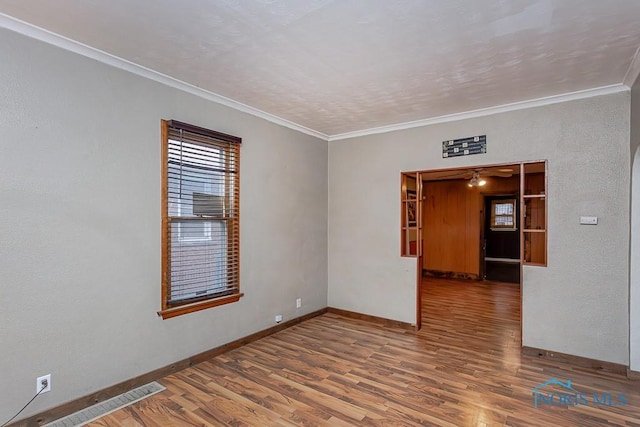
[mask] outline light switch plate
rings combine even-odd
[[[581,216],[580,219],[580,224],[585,225],[597,225],[598,221],[598,217],[596,216]]]

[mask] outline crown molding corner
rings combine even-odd
[[[329,136],[329,142],[383,133],[455,121],[486,116],[559,103],[598,96],[630,91],[628,87],[621,83],[612,85],[578,91],[518,102],[490,107],[414,121],[343,133]]]
[[[628,87],[631,88],[634,84],[638,78],[640,74],[640,46],[636,51],[623,80],[623,84]]]
[[[622,83],[546,97],[507,104],[413,121],[331,135],[325,134],[212,92],[161,73],[39,27],[0,12],[0,28],[5,28],[18,33],[131,73],[248,114],[325,141],[335,141],[388,132],[491,115],[506,112],[621,92],[629,90],[640,74],[640,47],[636,52]]]
[[[169,76],[108,53],[34,25],[2,13],[0,13],[0,27],[66,50],[131,73],[188,93],[268,121],[273,123],[323,140],[327,142],[330,136],[239,102]]]

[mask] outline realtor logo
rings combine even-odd
[[[535,408],[546,406],[565,407],[582,405],[587,406],[622,406],[627,403],[627,399],[624,393],[607,392],[601,393],[594,392],[593,394],[582,393],[574,389],[570,380],[563,382],[553,378],[537,386],[532,389]]]

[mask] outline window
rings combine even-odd
[[[508,199],[506,200],[493,200],[491,203],[491,215],[490,222],[492,230],[516,230],[516,211],[515,207],[516,201],[515,199]]]
[[[240,138],[175,121],[162,120],[162,309],[157,313],[165,319],[203,309],[238,301],[242,295],[239,288],[239,158]]]

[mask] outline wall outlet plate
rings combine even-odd
[[[302,304],[301,303],[301,298],[297,298],[296,301],[296,308],[299,309],[300,309]]]
[[[51,373],[40,377],[37,377],[37,380],[36,393],[41,393],[39,394],[45,393],[51,391]],[[46,381],[47,385],[43,390],[43,381]]]
[[[278,323],[282,322],[283,318],[282,315],[279,314],[275,316],[275,322]]]

